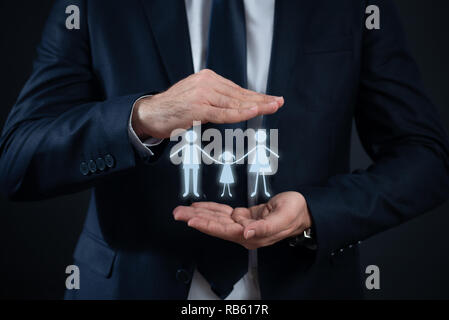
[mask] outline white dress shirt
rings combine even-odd
[[[244,0],[246,24],[247,54],[247,75],[248,89],[262,93],[266,93],[267,84],[271,54],[273,35],[275,4],[275,0]],[[212,2],[211,0],[185,0],[188,24],[191,44],[193,65],[195,73],[205,68],[210,14]],[[260,292],[257,275],[257,251],[252,249],[249,253],[249,269],[247,274],[234,285],[234,289],[226,299],[233,300],[239,300],[260,299]],[[190,300],[202,299],[207,300],[220,299],[212,291],[209,284],[199,272],[195,270],[192,280],[188,298]],[[161,140],[150,139],[142,143],[133,130],[130,118],[129,135],[132,143],[139,154],[143,154],[148,157],[153,155],[149,147],[159,144]]]

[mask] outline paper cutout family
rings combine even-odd
[[[196,144],[198,137],[196,132],[190,130],[185,132],[185,139],[187,143],[182,147],[171,154],[170,159],[182,151],[182,160],[184,175],[184,192],[182,196],[185,198],[190,194],[190,173],[192,173],[193,195],[199,198],[198,187],[198,176],[201,163],[201,152],[215,163],[223,166],[220,176],[219,183],[223,185],[223,191],[220,197],[224,197],[227,188],[229,197],[232,197],[231,189],[230,185],[235,182],[232,166],[235,164],[255,153],[249,167],[249,173],[256,174],[255,186],[251,197],[255,197],[257,193],[258,187],[259,176],[262,175],[265,196],[269,197],[271,196],[267,189],[266,179],[265,175],[273,172],[272,171],[269,158],[269,153],[273,154],[277,159],[280,156],[266,146],[267,138],[267,133],[263,130],[258,130],[255,135],[256,146],[238,160],[231,151],[225,151],[219,156],[218,160],[213,158],[200,147]]]

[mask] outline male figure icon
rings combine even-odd
[[[190,172],[192,172],[193,193],[196,197],[200,196],[198,192],[198,183],[199,169],[201,162],[201,148],[196,144],[197,138],[198,140],[197,134],[192,130],[190,130],[185,132],[185,138],[188,143],[180,149],[174,152],[170,157],[172,157],[176,154],[182,151],[182,159],[184,175],[184,189],[185,191],[183,195],[184,198],[190,194]]]

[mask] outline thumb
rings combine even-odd
[[[244,232],[244,236],[247,240],[253,237],[269,237],[274,235],[282,231],[288,227],[288,217],[285,217],[280,209],[276,209],[271,212],[265,217],[259,220],[252,222],[245,227]]]

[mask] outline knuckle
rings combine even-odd
[[[262,230],[263,235],[265,236],[269,234],[271,234],[271,229],[272,229],[269,224],[264,224]]]
[[[268,103],[272,101],[272,100],[269,96],[265,95],[262,95],[262,99],[263,103]]]
[[[238,88],[238,92],[243,96],[246,98],[246,96],[247,98],[249,94],[249,90],[246,89],[239,86]]]
[[[237,110],[237,117],[239,118],[243,118],[245,114],[246,110],[242,108],[238,109]]]
[[[204,69],[199,72],[199,75],[205,78],[211,78],[209,77],[213,76],[214,72],[212,70],[208,69]]]
[[[193,88],[200,87],[203,82],[203,80],[201,76],[197,74],[193,79],[192,77]]]
[[[229,112],[225,109],[220,109],[218,112],[219,115],[219,119],[223,122],[224,122],[231,117],[229,117]]]
[[[223,208],[227,211],[232,213],[233,212],[233,208],[232,207],[228,205],[224,205]]]
[[[234,109],[240,109],[242,105],[241,101],[235,99],[231,99],[228,104],[229,106],[230,107]]]

